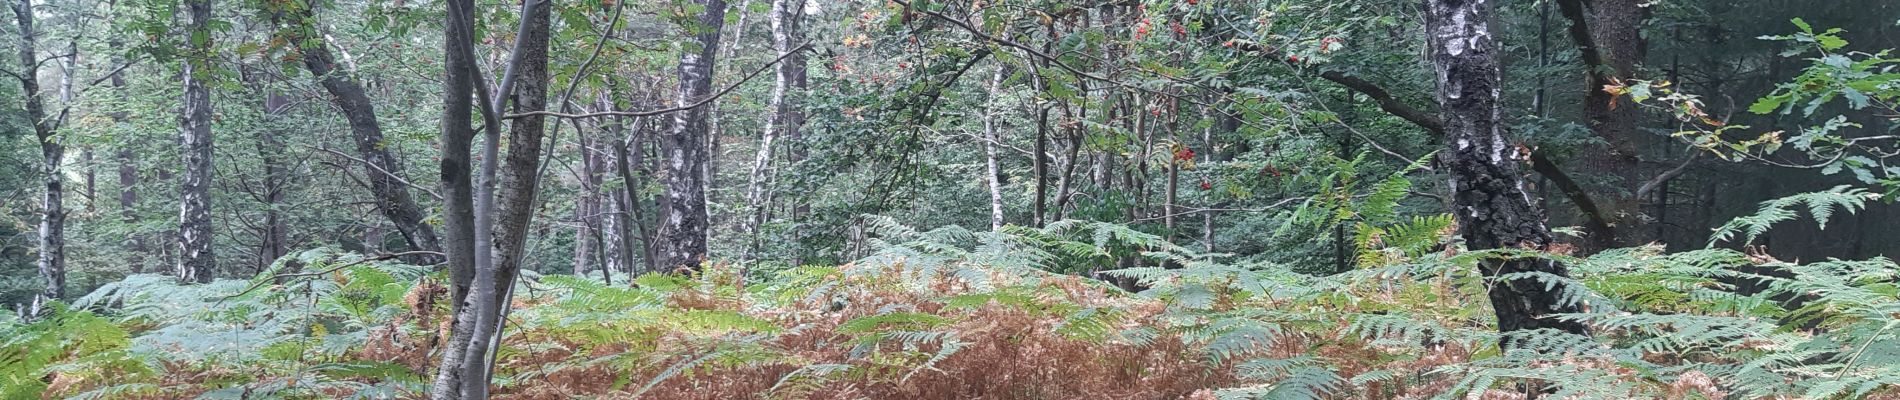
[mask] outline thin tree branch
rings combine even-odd
[[[1130,222],[1141,222],[1165,219],[1171,217],[1188,216],[1210,211],[1221,212],[1259,212],[1268,211],[1287,206],[1296,202],[1306,201],[1311,199],[1311,197],[1294,197],[1281,200],[1263,207],[1251,208],[1203,208],[1187,206],[1176,206],[1177,209],[1186,211],[1179,211],[1175,213],[1141,218],[1136,219]]]
[[[1686,173],[1699,159],[1702,155],[1702,152],[1696,151],[1691,151],[1689,156],[1678,166],[1661,174],[1642,184],[1636,192],[1634,197],[1640,199],[1647,197],[1662,185]]]
[[[371,262],[383,261],[415,255],[426,255],[445,256],[442,252],[419,250],[389,254],[385,254],[348,263],[320,271],[284,274],[283,273],[275,274],[267,280],[261,280],[242,291],[219,299],[220,302],[245,295],[272,282],[285,278],[309,276],[319,276],[339,271],[346,268]]]
[[[331,149],[304,145],[304,147],[326,152],[345,158],[354,162],[361,163],[375,169],[380,173],[392,178],[401,183],[412,188],[423,191],[438,201],[442,201],[442,196],[438,193],[425,187],[413,183],[375,164],[359,158]]]
[[[963,20],[925,9],[915,9],[914,12],[921,13],[948,22],[969,33],[979,39],[997,44],[1022,50],[1028,54],[1079,78],[1101,82],[1123,89],[1177,99],[1199,106],[1214,107],[1188,96],[1160,91],[1126,83],[1113,79],[1089,73],[1061,61],[1058,57],[1021,43],[991,35]],[[910,8],[911,2],[904,0],[890,0],[894,3]],[[1165,79],[1174,80],[1174,77],[1158,74]]]
[[[547,111],[538,111],[505,115],[502,119],[516,119],[529,116],[547,116],[561,118],[593,118],[610,116],[633,117],[648,117],[695,109],[718,99],[742,86],[761,73],[788,58],[793,54],[808,50],[812,45],[807,43],[779,57],[744,76],[740,81],[730,85],[721,90],[687,105],[644,111],[608,111],[576,114]]]
[[[939,102],[945,89],[951,86],[972,68],[982,60],[992,53],[987,47],[976,52],[971,59],[960,68],[948,79],[942,84],[933,89],[930,96],[930,101],[925,105],[920,116],[927,116]]]
[[[1417,125],[1437,137],[1443,137],[1445,133],[1444,123],[1438,116],[1412,107],[1400,101],[1387,90],[1369,81],[1337,71],[1322,71],[1318,75],[1322,78],[1363,94],[1374,101],[1383,111]],[[1601,235],[1612,235],[1614,231],[1607,219],[1588,192],[1554,162],[1540,149],[1532,149],[1529,153],[1529,159],[1532,169],[1555,184],[1569,201],[1578,207],[1586,218],[1586,228]],[[1270,56],[1276,54],[1273,50],[1251,43],[1235,43],[1236,48],[1260,52]],[[1596,240],[1614,240],[1600,237]]]
[[[1568,32],[1580,53],[1580,59],[1584,62],[1586,71],[1594,75],[1603,63],[1601,54],[1595,43],[1589,28],[1584,4],[1585,0],[1556,0],[1563,16],[1570,21]]]
[[[1334,70],[1321,70],[1314,75],[1365,95],[1387,113],[1405,120],[1442,136],[1444,129],[1442,120],[1436,115],[1413,107],[1399,100],[1390,92],[1374,83],[1358,77]],[[1237,41],[1233,43],[1235,49],[1257,52],[1269,59],[1284,59],[1282,52],[1256,43]],[[1305,68],[1295,65],[1296,69],[1310,71],[1314,68]]]
[[[1530,155],[1532,169],[1550,180],[1579,210],[1586,217],[1585,226],[1587,230],[1598,234],[1592,238],[1605,248],[1615,247],[1614,229],[1609,225],[1607,217],[1586,190],[1553,162],[1546,158],[1542,150],[1533,150]]]

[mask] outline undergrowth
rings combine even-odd
[[[1234,261],[1221,254],[1202,254],[1117,224],[1074,222],[982,233],[951,227],[920,231],[874,217],[877,253],[851,264],[765,271],[715,265],[699,276],[642,275],[628,287],[575,276],[524,276],[497,356],[495,397],[509,399],[630,398],[673,399],[1511,399],[1532,397],[1593,399],[1900,398],[1900,294],[1893,260],[1786,262],[1761,254],[1715,249],[1668,253],[1655,246],[1611,251],[1585,258],[1525,251],[1464,251],[1451,237],[1447,218],[1424,218],[1358,227],[1359,269],[1325,278],[1298,273],[1288,266]],[[420,398],[447,326],[442,278],[422,268],[321,248],[293,255],[279,264],[308,270],[297,277],[181,286],[162,276],[140,275],[109,285],[38,322],[0,321],[0,394],[7,398]],[[1573,277],[1527,276],[1545,282],[1588,311],[1560,316],[1589,324],[1593,337],[1554,332],[1495,333],[1484,291],[1488,282],[1472,265],[1497,257],[1553,257],[1570,265]],[[1103,270],[1120,257],[1143,257],[1156,266],[1104,272],[1147,288],[1135,294],[1075,272]],[[1526,344],[1501,351],[1502,340]]]

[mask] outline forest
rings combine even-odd
[[[1380,399],[1900,399],[1900,263],[1900,207],[1900,1],[1870,0],[6,0],[0,21],[0,171],[0,399]]]

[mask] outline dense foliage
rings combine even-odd
[[[1664,254],[1654,247],[1612,251],[1570,262],[1576,278],[1540,277],[1590,312],[1565,316],[1597,327],[1595,338],[1542,330],[1501,335],[1488,327],[1483,278],[1472,267],[1486,257],[1563,257],[1514,251],[1408,251],[1448,238],[1428,233],[1363,250],[1362,258],[1385,260],[1345,274],[1315,277],[1272,264],[1232,263],[1117,226],[1069,221],[1042,230],[971,232],[954,226],[921,232],[893,223],[879,224],[874,254],[844,266],[765,270],[723,266],[694,278],[648,274],[631,287],[564,275],[536,276],[524,281],[496,367],[498,398],[638,397],[669,398],[1131,398],[1511,398],[1516,384],[1551,385],[1558,398],[1831,398],[1893,395],[1900,364],[1894,261],[1883,259],[1800,264],[1720,249]],[[10,391],[85,398],[376,398],[417,396],[424,391],[432,346],[445,333],[442,277],[420,268],[325,249],[293,255],[316,271],[286,280],[228,280],[184,287],[161,275],[138,275],[77,300],[80,308],[116,305],[105,315],[73,309],[31,324],[8,322],[3,367]],[[1121,270],[1153,288],[1134,295],[1095,281],[1046,272],[1122,245],[1143,249],[1149,257],[1179,259],[1184,268]],[[1398,229],[1444,232],[1444,224],[1423,218]],[[1526,347],[1499,352],[1500,340],[1522,340]]]
[[[1900,2],[1837,0],[1822,8],[1791,0],[736,0],[11,0],[0,99],[0,383],[0,399],[344,398],[969,399],[1821,399],[1900,398],[1900,279],[1893,202],[1900,190],[1900,42]]]

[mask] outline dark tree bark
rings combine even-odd
[[[290,184],[290,171],[277,156],[285,146],[277,127],[268,127],[261,130],[257,151],[264,169],[261,197],[266,207],[256,262],[256,269],[261,272],[277,259],[288,253],[289,225],[281,209],[285,206],[285,190]],[[290,103],[290,98],[273,89],[269,92],[264,102],[265,114],[274,117],[282,117]]]
[[[543,138],[546,132],[545,116],[530,115],[512,121],[507,137],[507,154],[501,169],[495,201],[492,249],[476,249],[493,253],[493,265],[489,268],[478,268],[474,290],[465,302],[476,317],[472,336],[465,346],[462,399],[487,399],[491,359],[491,340],[499,334],[515,281],[521,268],[527,236],[534,217],[533,207],[538,195]],[[546,110],[549,89],[548,58],[551,18],[551,0],[528,0],[523,6],[522,20],[509,73],[502,78],[499,101],[490,106],[489,119],[492,124],[508,98],[514,98],[515,113],[530,113]],[[485,151],[494,151],[492,142]]]
[[[1489,25],[1491,8],[1486,0],[1427,0],[1424,13],[1430,61],[1435,71],[1448,149],[1440,154],[1440,162],[1450,177],[1454,198],[1454,213],[1469,249],[1542,249],[1553,242],[1541,211],[1533,205],[1531,194],[1526,191],[1518,164],[1525,155],[1506,135],[1500,93],[1502,82],[1497,57],[1500,50]],[[1581,324],[1548,318],[1551,314],[1577,312],[1577,305],[1563,303],[1557,291],[1534,279],[1506,279],[1491,286],[1489,293],[1501,332],[1549,328],[1581,334],[1586,332]],[[1487,277],[1537,271],[1566,277],[1565,266],[1543,259],[1489,260],[1479,267]]]
[[[1056,177],[1057,183],[1055,193],[1054,220],[1066,219],[1071,202],[1074,177],[1080,158],[1080,150],[1084,144],[1083,140],[1087,132],[1081,121],[1087,120],[1086,106],[1080,107],[1082,111],[1076,114],[1070,113],[1070,101],[1058,101],[1063,113],[1063,123],[1059,124],[1065,126],[1066,147],[1058,164],[1061,168],[1060,174]],[[1079,91],[1085,94],[1089,90],[1086,83],[1079,83]]]
[[[182,157],[185,171],[182,177],[179,238],[181,252],[176,272],[180,281],[205,283],[211,281],[216,267],[211,216],[212,199],[210,191],[213,175],[213,157],[212,114],[210,93],[205,81],[215,73],[211,69],[212,52],[211,35],[208,25],[212,18],[211,0],[191,0],[186,2],[189,24],[186,35],[189,48],[183,71],[184,87]]]
[[[596,210],[599,216],[596,226],[604,278],[611,271],[632,271],[635,260],[630,226],[631,222],[629,206],[625,201],[631,188],[625,183],[618,185],[612,190],[603,190],[599,185],[606,182],[606,177],[616,173],[621,168],[620,163],[624,162],[617,139],[596,138],[588,149],[588,156],[594,158],[595,168],[591,173],[597,186],[593,193]],[[620,137],[626,129],[617,120],[609,121],[605,131],[609,137]]]
[[[117,154],[117,179],[119,187],[118,200],[122,222],[130,224],[138,220],[138,195],[137,188],[140,178],[137,154],[132,143],[119,143]],[[143,273],[146,262],[150,256],[147,252],[145,234],[133,232],[126,235],[124,243],[129,252],[125,260],[132,274]],[[121,100],[125,99],[125,81],[122,71],[114,71],[108,77],[109,83]],[[115,124],[126,121],[126,114],[122,112],[113,112],[109,114]],[[117,54],[124,44],[116,38],[108,41],[113,53]],[[124,61],[115,58],[114,64],[119,64]]]
[[[1235,152],[1222,149],[1217,143],[1224,136],[1232,135],[1239,130],[1241,121],[1238,117],[1219,108],[1210,109],[1215,114],[1215,123],[1206,130],[1202,139],[1205,153],[1202,157],[1204,163],[1224,162],[1232,159]],[[1211,253],[1217,250],[1216,242],[1217,234],[1216,219],[1219,212],[1212,210],[1224,206],[1221,201],[1210,201],[1205,206],[1208,210],[1203,211],[1203,231],[1204,251]],[[1209,198],[1214,198],[1222,195],[1213,193],[1213,182],[1205,182],[1208,188],[1202,196]]]
[[[1038,106],[1037,127],[1032,158],[1032,168],[1035,179],[1035,199],[1032,214],[1032,225],[1039,228],[1045,224],[1047,209],[1048,170],[1047,159],[1047,138],[1050,110],[1049,106]]]
[[[1584,118],[1594,134],[1606,143],[1606,149],[1582,151],[1576,161],[1594,174],[1614,179],[1608,190],[1600,190],[1592,210],[1583,210],[1590,251],[1637,244],[1645,238],[1640,200],[1631,189],[1649,179],[1639,157],[1637,140],[1643,135],[1640,126],[1643,115],[1638,106],[1614,106],[1615,96],[1604,90],[1604,86],[1628,82],[1636,77],[1636,73],[1647,52],[1647,44],[1640,33],[1649,13],[1648,8],[1641,6],[1642,0],[1559,0],[1558,4],[1561,12],[1571,23],[1568,31],[1580,54],[1585,70]]]
[[[302,62],[331,96],[331,103],[341,110],[350,128],[377,210],[390,220],[411,250],[442,251],[435,229],[423,221],[426,214],[414,198],[403,175],[404,168],[399,159],[390,152],[373,103],[360,83],[347,72],[337,68],[336,59],[321,35],[316,32],[315,11],[309,8],[287,12],[291,25],[289,42],[305,44],[300,50]],[[427,265],[443,262],[440,256],[424,255],[407,260],[413,263]]]
[[[591,266],[605,268],[597,262],[597,249],[601,244],[600,238],[603,227],[603,172],[600,166],[601,156],[597,155],[601,146],[597,139],[587,138],[584,133],[581,142],[581,170],[578,179],[582,187],[576,203],[575,216],[575,255],[573,273],[577,276],[583,276]]]
[[[655,257],[654,231],[650,229],[643,211],[646,205],[658,203],[647,196],[639,195],[634,188],[638,186],[637,177],[651,176],[651,170],[647,164],[645,147],[648,125],[645,118],[636,118],[616,145],[614,169],[623,184],[614,193],[615,206],[626,212],[619,216],[624,219],[622,237],[625,250],[630,253],[633,248],[633,239],[637,234],[645,272],[660,271]],[[639,275],[630,254],[626,254],[626,267],[630,277]],[[637,169],[642,172],[637,176],[633,173]]]
[[[139,198],[137,188],[139,184],[138,161],[135,151],[129,149],[130,145],[121,145],[126,148],[121,148],[117,153],[119,193],[118,198],[122,221],[128,223],[136,222],[139,218],[137,209]],[[133,231],[125,237],[125,244],[130,252],[125,261],[133,274],[142,273],[149,255],[146,251],[144,235]]]
[[[43,190],[38,238],[39,253],[37,263],[39,275],[46,287],[36,299],[32,312],[37,314],[43,301],[62,299],[65,294],[65,281],[64,220],[67,214],[63,207],[63,177],[60,171],[64,152],[63,144],[55,136],[57,129],[57,119],[49,118],[44,109],[44,98],[38,79],[37,33],[31,0],[20,0],[11,5],[19,31],[18,57],[24,69],[17,75],[22,91],[27,97],[25,104],[27,115],[33,125],[42,156],[41,162]]]
[[[703,173],[710,156],[704,143],[708,135],[709,110],[703,106],[675,113],[671,131],[659,138],[666,159],[664,179],[663,219],[659,227],[655,253],[657,265],[665,271],[689,270],[696,271],[708,255],[708,226],[706,177]],[[712,78],[726,6],[724,0],[693,0],[705,9],[698,17],[694,38],[698,48],[684,53],[681,58],[676,106],[688,106],[712,95]]]

